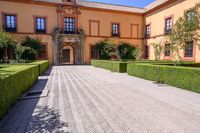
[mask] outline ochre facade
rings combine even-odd
[[[189,11],[189,9],[193,7],[198,3],[200,2],[199,0],[170,0],[172,1],[168,3],[170,4],[165,4],[159,8],[155,10],[145,13],[145,24],[150,26],[151,31],[150,32],[150,37],[146,39],[144,39],[144,45],[148,45],[149,47],[149,59],[153,60],[155,59],[154,50],[153,46],[150,45],[155,42],[157,43],[161,43],[163,45],[167,44],[169,40],[165,34],[165,22],[166,18],[171,17],[172,17],[172,24],[175,24],[178,19],[178,18],[183,17],[185,12]],[[184,53],[186,52],[183,50],[182,49],[180,55],[182,55],[182,59],[185,61],[193,61],[200,62],[200,51],[198,46],[197,45],[193,45],[193,53],[192,57],[185,57]],[[172,52],[170,56],[165,56],[163,52],[161,59],[166,60],[171,60],[172,58]],[[193,42],[196,43],[198,42]]]
[[[57,2],[50,2],[47,0],[40,1],[28,0],[0,0],[0,11],[1,15],[0,20],[0,29],[5,29],[5,15],[16,15],[16,31],[10,34],[17,40],[18,40],[27,35],[35,37],[38,36],[42,38],[42,42],[46,47],[46,56],[43,58],[49,59],[53,63],[58,65],[63,63],[72,64],[90,64],[91,56],[91,48],[97,41],[108,38],[113,38],[120,42],[128,42],[133,46],[140,45],[145,49],[148,45],[149,50],[144,50],[144,54],[148,58],[154,60],[154,50],[150,43],[158,41],[165,41],[164,26],[165,28],[165,18],[169,16],[173,16],[173,24],[179,17],[183,16],[184,12],[195,5],[200,0],[166,0],[154,7],[150,6],[148,8],[144,9],[137,8],[97,3],[93,2],[78,2],[71,0],[72,1],[54,0]],[[75,24],[74,34],[64,33],[64,18],[68,18],[74,18]],[[36,32],[35,18],[38,17],[46,18],[46,32],[40,34]],[[200,53],[199,49],[195,47],[193,57],[189,58],[185,58],[185,60],[189,60],[200,61]],[[112,37],[112,24],[119,24],[119,37]],[[146,25],[150,25],[150,34],[149,38],[145,38],[145,30]],[[162,59],[171,59],[169,58],[165,58],[163,54]],[[65,56],[69,56],[69,58],[65,58]]]

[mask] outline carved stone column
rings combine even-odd
[[[81,60],[81,64],[85,64],[85,47],[84,43],[85,39],[85,34],[83,33],[81,34],[79,34],[80,40],[80,48]]]
[[[59,65],[59,39],[58,35],[54,35],[53,38],[53,44],[54,58],[54,65]]]

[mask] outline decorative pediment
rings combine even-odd
[[[79,9],[75,7],[71,6],[63,6],[59,8],[58,12],[60,12],[62,16],[72,16],[70,17],[74,16],[72,17],[77,17],[80,13]]]

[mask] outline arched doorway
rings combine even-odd
[[[63,45],[62,52],[62,63],[65,64],[74,64],[74,48],[73,47],[69,45],[65,45],[64,47]]]

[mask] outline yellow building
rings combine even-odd
[[[184,14],[184,12],[195,5],[200,0],[158,0],[144,8],[140,8],[109,4],[94,2],[90,2],[83,0],[0,0],[0,12],[2,16],[0,19],[0,29],[10,32],[15,39],[18,40],[27,35],[32,36],[38,36],[42,38],[42,42],[43,50],[40,51],[37,57],[39,59],[48,59],[55,64],[69,63],[72,64],[89,64],[91,59],[96,57],[93,48],[94,44],[99,40],[107,38],[114,38],[120,41],[129,42],[133,46],[140,45],[144,47],[144,58],[154,59],[153,49],[150,45],[152,42],[165,40],[165,34],[166,22],[169,29],[170,29],[177,19]],[[183,54],[185,60],[191,60],[200,61],[200,57],[197,56],[200,52],[198,48],[194,47],[191,48],[182,53],[188,53],[189,58],[184,56],[188,54]],[[162,59],[171,59],[170,53],[164,53]]]
[[[166,36],[171,30],[178,19],[178,18],[183,17],[185,13],[190,13],[190,9],[200,2],[200,0],[159,0],[147,6],[147,10],[144,15],[145,19],[145,26],[148,32],[147,36],[144,40],[144,45],[149,46],[149,59],[155,59],[153,46],[149,45],[155,42],[157,43],[161,43],[166,49],[170,45],[169,41]],[[186,49],[181,51],[180,55],[182,55],[182,59],[185,61],[194,61],[199,62],[200,60],[200,52],[199,47],[194,44],[198,42],[188,42],[189,47]],[[167,60],[171,60],[172,58],[173,53],[167,50],[165,50],[162,55],[160,59]]]

